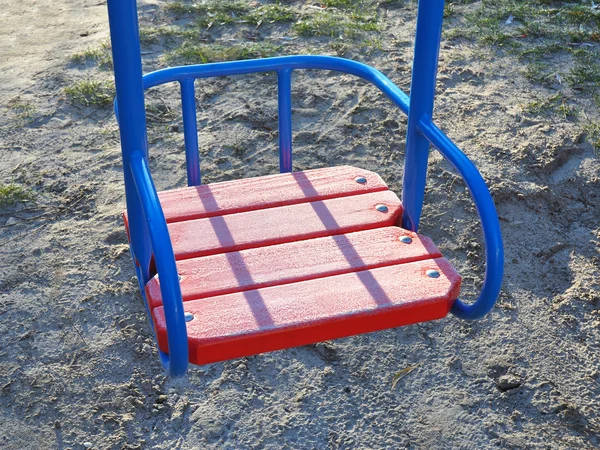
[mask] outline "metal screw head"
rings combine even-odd
[[[361,176],[355,178],[355,181],[360,184],[364,184],[368,181],[367,180],[365,177]]]
[[[185,312],[184,315],[186,323],[187,322],[189,322],[194,319],[194,315],[193,314],[189,312]]]
[[[412,238],[411,238],[408,236],[402,236],[398,239],[402,242],[408,244],[412,243]]]
[[[378,204],[377,206],[376,204],[376,209],[381,212],[386,212],[388,211],[388,207],[387,206],[382,204]]]
[[[426,275],[432,278],[437,278],[441,275],[440,274],[437,270],[430,269],[426,271]]]

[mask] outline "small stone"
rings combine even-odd
[[[62,425],[61,426],[60,420],[59,422],[58,420],[54,422],[54,428],[56,429],[60,429]]]
[[[323,359],[327,361],[334,361],[338,359],[338,355],[336,350],[334,346],[329,342],[325,341],[325,342],[316,343],[315,347],[316,351],[320,354]]]
[[[88,449],[93,447],[93,444],[90,442],[84,442],[83,444],[84,448]]]
[[[503,392],[513,389],[517,388],[522,385],[522,381],[520,377],[511,374],[507,374],[499,377],[496,383],[499,390]]]
[[[168,396],[166,395],[159,395],[156,401],[157,404],[163,404],[167,402],[168,400]]]
[[[462,370],[462,364],[461,360],[457,357],[455,356],[451,356],[453,357],[449,358],[445,361],[447,366],[452,369],[457,370]]]
[[[9,217],[7,221],[6,220],[6,225],[9,226],[13,225],[19,222],[18,221],[15,217]]]

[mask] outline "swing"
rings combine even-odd
[[[463,319],[479,319],[491,310],[499,294],[503,273],[503,248],[498,218],[489,190],[475,166],[431,120],[444,4],[443,0],[419,0],[410,98],[375,68],[351,60],[326,56],[291,56],[166,68],[142,76],[136,0],[108,0],[108,6],[117,97],[114,105],[120,130],[127,208],[124,217],[136,273],[165,369],[172,377],[186,374],[189,363],[200,365],[441,318],[450,312]],[[375,85],[408,117],[402,202],[376,173],[348,166],[292,172],[291,74],[302,69],[320,69],[352,74]],[[280,174],[201,185],[194,87],[195,79],[273,71],[277,73]],[[485,243],[486,265],[485,279],[479,298],[469,306],[458,299],[461,278],[428,237],[417,234],[421,213],[430,144],[438,150],[462,176],[472,196],[480,218]],[[157,193],[149,170],[143,90],[168,82],[179,82],[181,93],[188,187]]]

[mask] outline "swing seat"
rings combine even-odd
[[[419,0],[410,98],[380,71],[357,61],[329,56],[299,55],[164,68],[142,75],[136,0],[108,0],[108,5],[116,92],[115,111],[120,130],[127,209],[125,220],[135,269],[166,372],[173,376],[185,375],[190,362],[198,365],[442,318],[449,313],[470,321],[484,316],[493,308],[501,288],[504,257],[499,222],[491,194],[475,165],[432,121],[436,74],[444,8],[444,0]],[[307,70],[333,71],[353,75],[375,86],[403,113],[408,115],[401,202],[376,173],[348,166],[294,172],[292,160],[292,75]],[[202,185],[195,85],[197,80],[254,73],[276,74],[280,174],[249,179]],[[485,276],[479,297],[469,305],[458,298],[461,278],[427,237],[417,234],[424,197],[429,151],[433,146],[461,176],[472,197],[480,219],[485,249]],[[179,84],[188,188],[157,193],[150,170],[143,90],[169,83]]]
[[[441,318],[447,315],[460,290],[460,277],[429,238],[406,230],[397,225],[402,213],[401,202],[376,173],[348,166],[342,166],[196,186],[159,193],[174,251],[186,316],[189,362],[199,365]],[[168,354],[167,332],[159,275],[155,275],[145,286],[146,298],[151,309],[160,350]]]

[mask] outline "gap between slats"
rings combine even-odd
[[[371,230],[293,242],[241,251],[194,258],[177,262],[182,292],[183,301],[188,301],[273,286],[293,283],[382,267],[441,257],[442,255],[430,239],[398,227],[385,227]],[[162,305],[159,276],[156,276],[146,284],[146,294],[151,308]],[[399,238],[409,238],[410,242],[402,242]]]
[[[385,191],[268,209],[170,224],[168,225],[176,260],[180,260],[290,242],[342,234],[394,225],[402,213],[402,205],[397,196],[391,191]],[[387,209],[380,211],[375,208],[379,205],[384,205]]]

